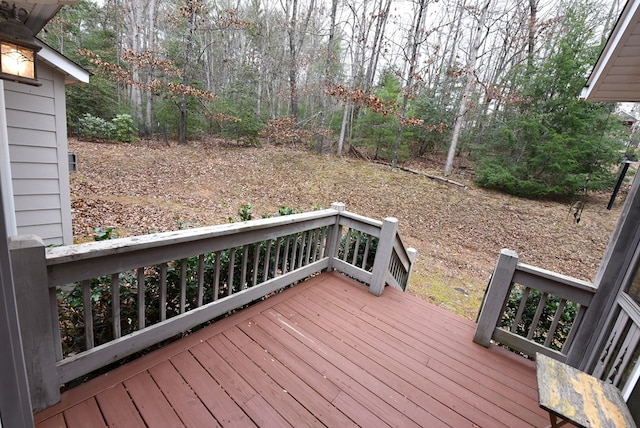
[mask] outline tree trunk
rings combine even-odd
[[[294,118],[294,123],[297,123],[298,113],[298,101],[297,86],[298,68],[297,47],[295,35],[296,37],[298,0],[292,0],[291,7],[291,12],[287,29],[289,46],[289,80],[290,102],[290,116]]]
[[[149,27],[148,34],[148,43],[147,50],[153,54],[155,54],[156,44],[156,33],[155,28],[157,12],[157,4],[156,0],[150,0],[148,6],[147,15],[147,19]],[[152,91],[148,90],[146,92],[146,99],[145,118],[143,126],[145,135],[148,135],[152,127],[153,109],[153,95]],[[147,82],[148,84],[153,78],[153,68],[148,65]]]
[[[192,4],[192,0],[187,0],[187,6],[190,12],[187,18],[187,32],[184,49],[184,54],[185,62],[182,71],[182,84],[186,87],[188,87],[190,82],[189,76],[191,55],[193,48],[193,39],[196,28],[197,16],[197,6]],[[183,90],[180,95],[179,110],[180,110],[179,123],[179,134],[178,136],[179,144],[186,144],[187,136],[187,113],[188,101],[187,95]]]
[[[409,37],[411,52],[410,57],[405,59],[408,63],[408,70],[405,82],[405,87],[403,93],[403,97],[399,120],[398,130],[397,131],[393,157],[392,164],[392,170],[396,171],[398,162],[399,150],[402,138],[408,103],[409,98],[412,96],[413,86],[413,80],[416,69],[418,57],[418,50],[423,41],[422,38],[422,29],[424,17],[427,8],[428,0],[420,0],[414,22],[413,30]]]
[[[484,34],[483,29],[485,25],[489,7],[491,0],[487,0],[481,11],[481,14],[478,23],[475,36],[472,40],[472,44],[468,60],[466,72],[466,84],[462,95],[449,149],[444,171],[445,176],[451,175],[453,168],[453,162],[459,137],[467,108],[468,99],[471,95],[474,84],[475,78],[474,74],[476,66],[478,52],[484,40]]]
[[[338,142],[337,156],[341,156],[343,150],[346,133],[351,108],[351,104],[348,100],[345,104],[344,109],[342,122],[341,129]]]
[[[141,49],[141,40],[143,27],[142,18],[142,12],[143,6],[141,1],[130,1],[126,16],[129,27],[129,48],[135,53],[139,53]],[[139,86],[140,78],[140,68],[136,65],[131,66],[131,79],[133,83],[129,87],[129,97],[132,116],[138,121],[143,120],[142,111],[142,99],[141,90]]]
[[[325,67],[323,79],[324,81],[321,90],[326,90],[332,82],[332,69],[334,50],[335,28],[337,10],[338,0],[332,0],[329,36],[325,61]],[[327,104],[328,98],[323,92],[321,95],[321,100],[322,104],[321,109],[320,132],[317,138],[316,151],[321,154],[323,153],[324,140],[324,136],[323,132],[326,126]]]
[[[379,59],[382,49],[381,44],[385,34],[387,19],[388,18],[391,4],[391,0],[386,0],[386,4],[382,4],[383,0],[380,0],[380,7],[381,11],[376,14],[377,18],[376,26],[373,43],[371,47],[371,55],[365,76],[364,91],[367,92],[373,85]]]
[[[534,65],[535,41],[536,37],[537,25],[537,16],[538,6],[539,0],[529,0],[529,18],[528,33],[527,56],[527,74],[528,76],[532,73]]]

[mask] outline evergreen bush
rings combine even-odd
[[[79,120],[78,127],[78,133],[80,137],[89,138],[87,139],[101,141],[109,139],[114,125],[111,123],[99,117],[95,117],[89,113],[85,113]]]
[[[133,117],[128,114],[119,114],[112,119],[112,126],[110,135],[112,139],[121,142],[131,143],[136,141],[138,136],[138,131],[134,123]]]
[[[597,57],[600,47],[593,44],[593,29],[587,26],[588,12],[580,10],[570,10],[564,18],[564,35],[545,48],[553,54],[541,62],[532,62],[531,67],[522,67],[513,75],[519,91],[520,100],[504,107],[500,120],[496,121],[483,148],[476,153],[481,160],[476,179],[481,186],[501,190],[521,197],[569,197],[587,190],[604,190],[612,187],[614,182],[614,166],[619,160],[624,145],[620,132],[621,126],[613,114],[614,105],[579,101],[578,97],[584,84],[584,77]]]

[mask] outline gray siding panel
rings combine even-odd
[[[55,148],[57,145],[56,133],[51,131],[40,131],[32,129],[22,128],[9,128],[7,133],[12,145],[46,147],[51,147]]]
[[[18,228],[22,227],[33,226],[37,226],[42,225],[43,216],[45,216],[50,223],[48,224],[60,224],[62,219],[61,217],[61,213],[59,209],[54,209],[50,210],[28,211],[21,212],[21,214],[17,219],[17,224]]]
[[[55,116],[37,113],[27,112],[16,110],[8,110],[6,111],[7,121],[13,127],[36,130],[52,131],[56,131],[55,122]]]
[[[12,162],[18,162],[25,163],[27,162],[41,164],[48,164],[57,165],[57,149],[49,147],[23,146],[21,145],[10,145],[10,158]]]
[[[58,180],[58,166],[55,164],[40,164],[17,162],[12,162],[12,175],[14,180],[19,179],[47,179]]]
[[[53,98],[41,96],[38,97],[38,103],[33,103],[29,101],[32,96],[25,96],[25,94],[14,92],[10,92],[6,94],[5,101],[7,105],[11,105],[11,108],[18,111],[26,112],[30,112],[49,115],[55,110],[55,103]]]
[[[41,63],[40,64],[38,70],[38,79],[42,86],[33,86],[21,84],[13,84],[11,90],[13,93],[34,96],[41,98],[54,98],[54,87],[56,83],[54,73],[50,67]]]
[[[17,196],[14,195],[15,207],[17,214],[21,211],[46,210],[53,209],[60,209],[61,207],[60,199],[59,195],[39,195]],[[47,219],[43,217],[43,223],[48,223]]]
[[[22,179],[22,180],[13,180],[13,190],[15,196],[42,195],[55,195],[60,193],[59,181],[55,180],[45,179]]]
[[[60,224],[51,224],[47,225],[43,225],[23,227],[18,226],[18,234],[34,234],[42,238],[47,246],[48,245],[59,243],[59,238],[62,234],[62,228]]]
[[[64,75],[50,67],[42,65],[39,70],[39,79],[42,85],[38,87],[5,82],[5,94],[12,179],[18,233],[39,235],[47,244],[72,244],[72,234],[67,151]]]

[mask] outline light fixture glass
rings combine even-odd
[[[36,79],[35,68],[34,51],[16,44],[8,43],[10,42],[0,41],[0,49],[1,55],[0,62],[1,72],[7,74],[23,78],[32,79]]]
[[[0,5],[0,79],[9,80],[16,82],[39,86],[41,84],[37,80],[37,58],[36,53],[42,48],[36,44],[31,30],[25,26],[24,21],[29,14],[24,8],[17,8],[15,4],[10,6],[5,0]]]

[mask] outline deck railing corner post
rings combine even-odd
[[[394,244],[398,228],[398,220],[393,217],[388,217],[383,220],[381,231],[375,256],[371,280],[369,287],[370,293],[378,296],[382,294],[385,286]]]
[[[502,249],[485,295],[478,319],[473,341],[483,346],[488,347],[503,311],[504,306],[511,290],[513,279],[518,263],[518,256],[515,251],[507,249]]]
[[[345,204],[341,202],[335,202],[331,204],[330,208],[340,212],[345,211]]]
[[[31,404],[34,411],[41,410],[60,401],[60,395],[55,346],[54,329],[52,325],[51,298],[48,285],[47,268],[44,243],[40,237],[33,235],[11,236],[8,242],[15,287],[22,343],[31,398]]]
[[[418,250],[412,247],[410,247],[406,250],[409,257],[410,264],[409,267],[406,278],[406,283],[404,287],[405,292],[409,284],[414,265],[417,255]]]

